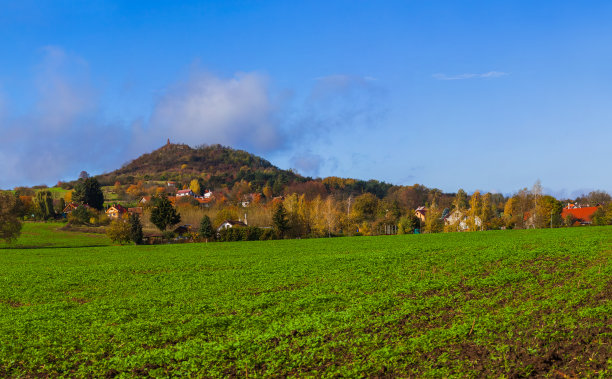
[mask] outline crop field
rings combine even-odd
[[[155,377],[171,375],[221,377],[311,376],[490,377],[548,376],[553,377],[611,377],[612,371],[612,227],[604,227],[275,241],[142,246],[97,246],[91,236],[81,236],[83,248],[63,242],[43,248],[34,248],[45,227],[33,225],[16,244],[33,248],[0,248],[0,377],[40,376],[99,377],[146,375]]]

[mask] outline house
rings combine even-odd
[[[176,197],[181,197],[186,196],[195,197],[195,193],[190,189],[183,189],[185,190],[180,190],[176,192]]]
[[[208,207],[210,203],[212,203],[214,199],[212,198],[196,197],[196,199],[202,207],[203,206]]]
[[[112,219],[117,219],[121,218],[124,214],[128,212],[128,210],[122,206],[118,204],[115,204],[107,209],[106,212],[107,216]]]
[[[424,206],[419,206],[415,211],[415,215],[420,221],[425,222],[427,210]]]
[[[192,228],[191,225],[187,224],[186,225],[182,225],[177,227],[174,231],[177,235],[182,236],[187,234],[190,233]]]
[[[134,215],[135,214],[139,216],[142,216],[143,212],[143,208],[141,207],[130,207],[132,208],[128,208],[128,212],[130,215]]]
[[[210,199],[214,198],[214,196],[212,192],[213,191],[208,190],[207,189],[203,195],[204,198],[206,199]]]
[[[150,202],[152,198],[151,196],[145,196],[138,202],[141,204],[146,204]]]
[[[465,231],[469,229],[468,218],[467,214],[459,210],[455,210],[446,216],[444,219],[445,225],[456,225],[458,231]],[[474,219],[474,223],[476,227],[480,228],[482,225],[482,221],[477,215]]]
[[[68,214],[69,214],[77,208],[78,208],[78,204],[71,202],[72,203],[68,203],[63,210],[63,213]]]
[[[591,225],[592,221],[593,214],[600,208],[596,206],[592,207],[580,207],[573,204],[567,204],[569,205],[562,209],[561,217],[565,220],[570,214],[575,220],[574,225]]]
[[[241,221],[239,221],[225,220],[217,229],[218,234],[221,230],[223,230],[235,227],[246,227],[247,225]]]

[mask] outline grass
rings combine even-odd
[[[111,245],[111,242],[105,234],[93,233],[84,233],[60,230],[67,224],[56,222],[50,222],[46,223],[40,222],[25,222],[23,226],[20,237],[13,244],[6,244],[0,240],[0,249],[27,249],[50,248],[78,248],[104,246]]]
[[[418,377],[481,376],[609,376],[612,371],[612,280],[612,227],[585,228],[255,242],[147,246],[59,247],[40,249],[0,249],[0,376],[96,376],[134,375],[245,376],[407,376]]]

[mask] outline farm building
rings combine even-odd
[[[573,204],[568,204],[562,211],[561,215],[564,220],[569,216],[573,216],[575,220],[574,225],[590,225],[592,222],[592,217],[595,212],[600,208],[596,206],[592,207],[578,207]]]

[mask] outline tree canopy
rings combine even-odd
[[[9,243],[15,240],[20,234],[22,225],[17,216],[17,210],[19,206],[19,198],[8,192],[0,192],[0,239],[2,239]]]
[[[168,198],[164,196],[159,196],[161,197],[156,197],[153,204],[153,208],[151,212],[150,220],[161,232],[165,231],[167,227],[175,225],[181,221],[180,213],[179,215]]]
[[[89,205],[89,206],[98,210],[102,210],[104,202],[104,196],[99,183],[96,178],[89,178],[79,180],[75,186],[74,191],[72,195],[72,200],[79,203]]]

